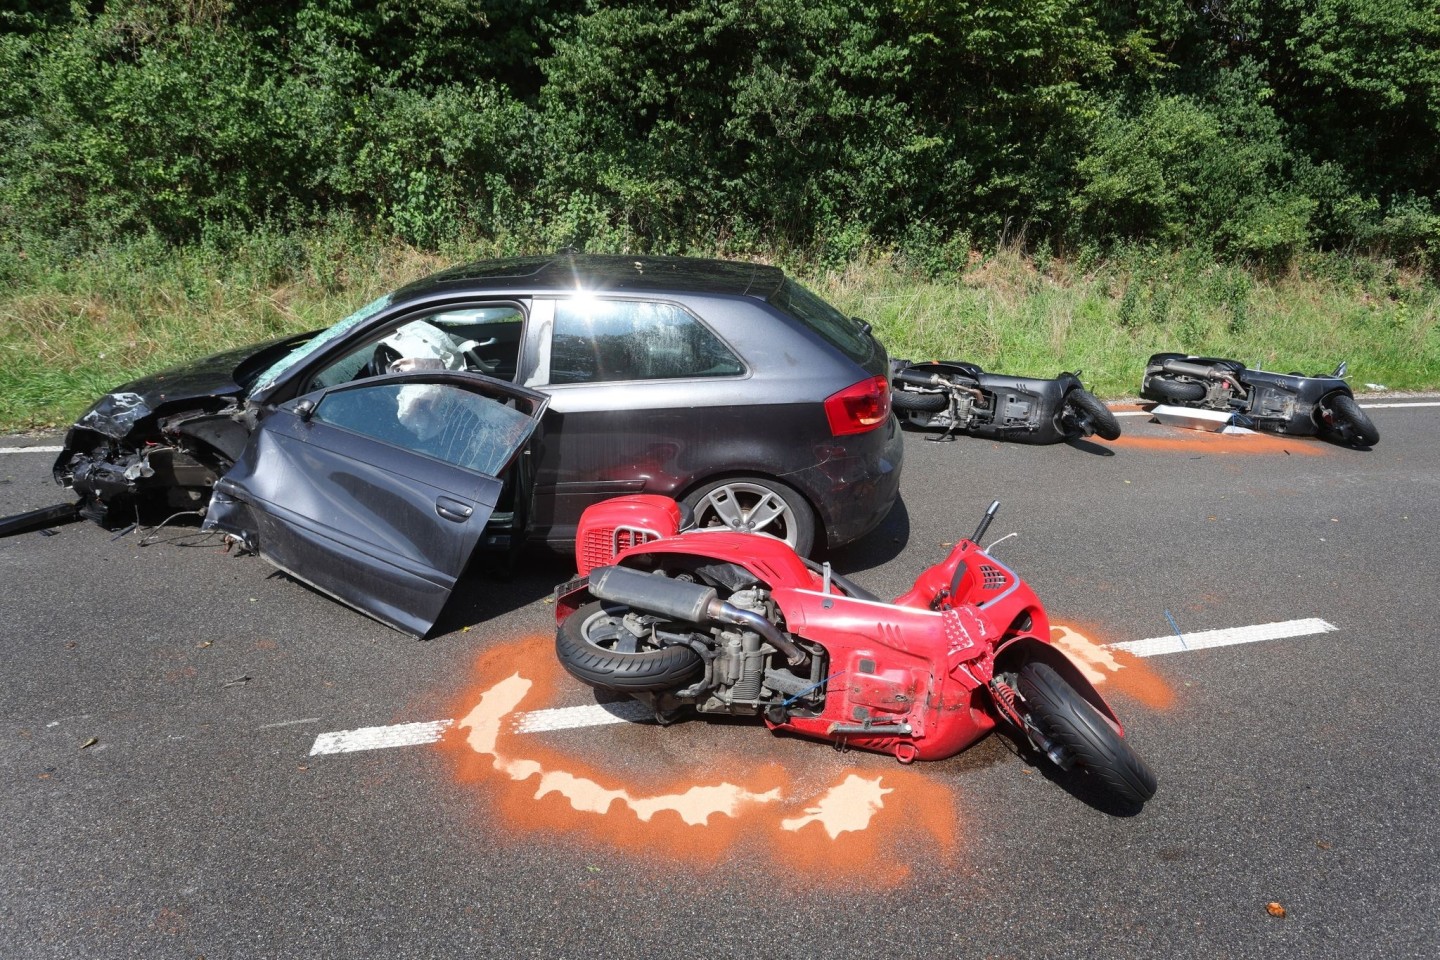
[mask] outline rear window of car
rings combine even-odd
[[[853,319],[846,317],[825,301],[801,285],[787,278],[770,300],[772,304],[790,316],[798,320],[854,361],[864,363],[873,355],[872,340]]]
[[[716,335],[689,313],[673,304],[663,302],[599,299],[583,295],[556,303],[551,355],[551,384],[562,384],[741,376],[745,367]]]

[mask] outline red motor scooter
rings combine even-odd
[[[685,529],[680,506],[663,497],[640,495],[612,499],[585,510],[576,543],[580,578],[557,588],[557,655],[568,673],[594,687],[622,693],[649,704],[662,724],[687,706],[703,714],[760,715],[769,728],[893,755],[902,763],[951,757],[1005,722],[1061,768],[1079,767],[1113,797],[1136,806],[1153,796],[1157,779],[1126,741],[1114,711],[1066,655],[1051,645],[1049,623],[1039,599],[1023,580],[979,545],[1000,503],[994,501],[972,538],[958,543],[944,560],[921,573],[910,590],[887,603],[828,568],[803,559],[780,539],[713,528]]]

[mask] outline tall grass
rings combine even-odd
[[[973,254],[965,268],[936,278],[908,270],[893,256],[869,256],[835,272],[798,270],[799,277],[846,312],[870,320],[894,357],[966,359],[996,371],[1045,376],[1077,368],[1101,397],[1135,395],[1146,356],[1165,349],[1228,356],[1271,369],[1325,372],[1347,359],[1358,392],[1369,382],[1405,390],[1440,388],[1440,287],[1385,262],[1316,255],[1281,277],[1260,275],[1195,254],[1161,254],[1141,249],[1093,262],[1031,258],[1003,249],[994,255]],[[495,249],[460,245],[433,255],[378,240],[342,222],[308,234],[216,235],[183,250],[144,240],[81,258],[14,244],[0,249],[0,431],[31,430],[67,424],[102,392],[135,377],[228,347],[328,325],[387,290],[455,262],[496,253]]]
[[[1288,274],[1270,278],[1194,255],[1137,251],[1087,266],[1053,259],[1043,265],[1008,250],[991,257],[973,257],[970,267],[958,275],[937,280],[907,276],[880,260],[818,278],[816,290],[847,312],[870,320],[893,355],[918,359],[966,359],[1000,372],[1045,376],[1076,369],[1101,397],[1135,396],[1146,358],[1157,351],[1181,351],[1234,358],[1263,369],[1327,373],[1345,359],[1358,393],[1370,382],[1396,391],[1440,388],[1440,289],[1422,275],[1403,272],[1392,265],[1316,256]]]

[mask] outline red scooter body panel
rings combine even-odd
[[[684,555],[705,557],[742,566],[772,588],[786,587],[819,588],[822,581],[784,541],[763,534],[737,533],[721,528],[702,528],[679,535],[648,542],[621,552],[613,562],[633,567],[637,558],[644,556]]]
[[[779,589],[773,595],[791,633],[823,644],[829,653],[827,696],[823,712],[815,717],[792,714],[783,724],[766,720],[769,727],[896,755],[902,761],[942,759],[961,751],[992,729],[995,721],[983,707],[988,694],[978,690],[989,669],[974,662],[986,658],[990,645],[973,637],[977,623],[964,624],[960,612],[909,608],[809,590]]]
[[[820,712],[787,711],[782,722],[766,716],[769,728],[895,755],[901,761],[946,759],[971,745],[996,726],[998,707],[988,686],[994,674],[997,649],[1045,645],[1045,659],[1065,660],[1062,652],[1049,646],[1050,624],[1038,597],[1021,578],[970,540],[960,541],[944,560],[922,572],[909,590],[889,603],[847,596],[832,584],[826,593],[823,576],[813,570],[784,542],[767,536],[706,529],[680,532],[680,514],[671,500],[638,494],[590,507],[582,518],[577,553],[581,574],[611,563],[647,569],[663,566],[666,556],[702,557],[743,567],[768,587],[788,635],[825,649],[824,705]],[[562,621],[581,605],[585,591],[583,579],[557,590],[557,619]],[[1114,713],[1073,666],[1066,674],[1080,678],[1090,699],[1113,719]]]
[[[576,561],[579,574],[585,577],[594,567],[609,565],[624,551],[647,542],[676,535],[681,529],[682,514],[679,505],[671,499],[654,495],[632,495],[612,498],[583,511],[577,532]]]

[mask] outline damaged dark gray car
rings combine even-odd
[[[561,255],[473,263],[427,278],[377,300],[325,330],[221,354],[124,385],[103,397],[72,426],[54,466],[55,478],[79,494],[79,514],[114,528],[186,511],[303,581],[408,634],[426,634],[476,549],[514,552],[527,539],[568,546],[583,508],[609,496],[639,492],[667,494],[693,508],[698,524],[769,532],[807,553],[819,534],[830,547],[854,540],[881,522],[897,497],[902,441],[890,409],[886,354],[865,325],[841,315],[772,267],[719,261]]]

